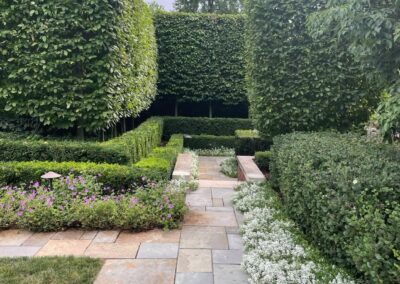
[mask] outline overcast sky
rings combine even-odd
[[[153,0],[156,2],[162,6],[163,6],[165,10],[170,11],[171,11],[173,10],[173,6],[174,0]],[[151,0],[146,0],[146,2],[150,3],[154,1]]]

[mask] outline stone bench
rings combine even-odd
[[[265,181],[266,179],[264,175],[260,170],[254,161],[254,156],[237,156],[238,166],[238,178],[240,181],[261,182]]]
[[[180,153],[177,158],[177,159],[174,170],[172,175],[172,179],[177,179],[190,180],[191,176],[192,158],[191,154],[187,153]]]

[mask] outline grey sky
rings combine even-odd
[[[174,10],[173,9],[173,6],[174,0],[144,0],[149,3],[150,3],[154,1],[155,2],[159,4],[165,8],[165,10],[170,11]]]

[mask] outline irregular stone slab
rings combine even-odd
[[[37,254],[37,256],[68,256],[70,255],[75,256],[82,256],[87,248],[91,242],[90,240],[49,240],[47,244],[43,247],[40,250]]]
[[[177,179],[190,180],[191,176],[192,159],[192,155],[189,153],[180,153],[178,155],[174,170],[172,176],[173,179]]]
[[[178,257],[178,252],[179,244],[177,243],[144,243],[140,245],[140,248],[137,257],[139,259],[143,258],[146,259],[158,258],[159,259],[167,259],[172,258],[174,259]]]
[[[196,211],[189,211],[186,215],[184,219],[184,225],[188,225],[211,226],[237,226],[237,223],[235,215],[233,212],[216,212],[208,211],[204,212]]]
[[[213,284],[213,274],[211,273],[202,273],[192,272],[182,273],[178,272],[177,274],[176,272],[175,284]]]
[[[206,207],[206,211],[224,212],[234,212],[234,211],[233,207]]]
[[[240,180],[243,180],[253,182],[262,182],[266,180],[265,176],[264,175],[258,167],[254,161],[254,156],[237,156],[238,166],[238,175]],[[243,177],[243,179],[240,178]]]
[[[177,272],[212,272],[212,265],[211,250],[207,249],[180,249],[178,259]]]
[[[241,264],[242,259],[243,255],[243,251],[241,250],[213,250],[212,254],[213,256],[213,263],[216,264]]]
[[[162,231],[164,230],[157,229],[144,232],[138,232],[138,233],[126,231],[121,232],[116,241],[117,243],[120,242],[146,243],[179,243],[180,237],[180,230]]]
[[[202,187],[198,188],[197,190],[188,192],[187,195],[198,195],[200,194],[211,198],[211,188],[207,187],[208,188]]]
[[[54,240],[79,240],[83,236],[84,232],[83,230],[71,229],[67,229],[69,230],[57,232],[51,239]]]
[[[187,226],[183,226],[181,237],[180,248],[198,248],[221,249],[228,249],[228,242],[225,230],[225,228],[221,227],[207,227]]]
[[[248,283],[248,277],[246,273],[241,270],[241,266],[239,265],[214,264],[214,284],[244,284]]]
[[[188,206],[189,210],[192,211],[204,211],[202,212],[206,211],[206,207],[204,206]]]
[[[87,256],[97,258],[135,258],[137,251],[139,247],[139,243],[91,243],[91,245],[86,249],[85,254]]]
[[[40,247],[30,246],[4,246],[5,247],[0,247],[0,257],[31,257],[33,256],[39,251]]]
[[[211,196],[205,196],[198,194],[194,195],[186,195],[186,204],[189,206],[212,206],[213,202],[212,201]]]
[[[104,231],[99,231],[96,236],[93,240],[93,242],[98,243],[114,243],[117,238],[120,232],[119,230],[108,230]]]
[[[95,230],[93,231],[84,231],[83,235],[81,237],[82,240],[93,240],[97,234],[99,232]]]
[[[2,230],[4,231],[0,231],[0,246],[19,246],[24,243],[27,239],[31,237],[33,233],[25,230]]]
[[[240,235],[234,234],[228,234],[227,237],[228,237],[229,247],[230,249],[234,249],[243,250],[243,241]]]
[[[108,284],[112,283],[125,284],[173,284],[174,282],[175,269],[176,265],[176,260],[170,259],[131,259],[129,260],[106,260],[95,281],[96,284]]]
[[[25,241],[22,245],[25,246],[35,246],[40,247],[45,245],[55,234],[54,232],[38,232],[40,233],[35,233]]]
[[[212,197],[215,198],[233,198],[235,196],[236,192],[231,188],[212,188]]]
[[[200,178],[199,183],[199,187],[203,187],[222,188],[234,188],[240,184],[241,182],[234,180],[227,180],[229,181],[221,180],[201,180]]]

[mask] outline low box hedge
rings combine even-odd
[[[160,144],[163,130],[163,120],[160,118],[150,118],[135,129],[127,132],[118,137],[102,143],[96,142],[58,141],[51,141],[15,139],[0,139],[0,161],[30,161],[34,160],[41,161],[53,161],[62,162],[66,161],[125,164],[130,164],[138,161],[142,158],[147,156],[152,149]]]
[[[252,120],[248,119],[234,118],[217,118],[195,117],[163,117],[164,123],[164,137],[169,137],[170,135],[179,133],[183,134],[196,135],[205,134],[209,135],[230,136],[234,135],[236,129],[253,129]]]
[[[82,174],[99,176],[98,181],[117,190],[130,187],[138,183],[142,183],[144,178],[148,180],[161,180],[169,178],[173,169],[178,153],[183,149],[183,139],[182,135],[173,135],[168,143],[165,147],[158,147],[154,148],[147,158],[145,158],[131,166],[112,164],[102,164],[78,162],[61,162],[39,161],[13,162],[0,162],[0,185],[12,185],[24,183],[28,184],[32,181],[36,181],[40,180],[40,176],[49,171],[53,171],[63,175],[71,174]]]
[[[192,149],[211,149],[223,147],[228,148],[235,148],[236,146],[236,140],[235,136],[224,136],[204,135],[192,135],[188,137],[185,137],[184,142],[184,147]]]
[[[239,129],[235,131],[236,145],[235,150],[237,155],[253,155],[257,151],[264,151],[269,149],[272,143],[272,142],[265,139],[261,138],[256,130],[247,130]]]
[[[269,171],[270,167],[271,158],[272,156],[272,152],[270,151],[257,151],[259,152],[255,152],[255,162],[259,168],[263,171]]]
[[[287,212],[297,223],[310,240],[319,245],[320,249],[338,263],[345,264],[351,268],[355,268],[370,283],[400,283],[399,264],[400,230],[400,147],[371,142],[351,134],[323,133],[308,134],[296,133],[273,138],[271,174],[276,186],[279,185]]]

